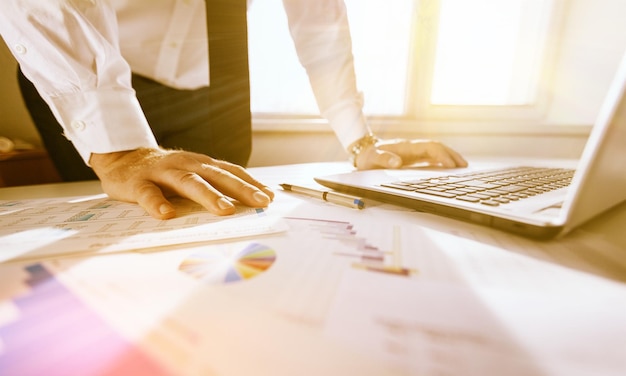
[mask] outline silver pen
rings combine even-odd
[[[364,201],[358,197],[331,191],[326,191],[284,183],[279,185],[285,190],[294,192],[321,199],[326,201],[345,206],[358,209],[362,209],[365,205]]]

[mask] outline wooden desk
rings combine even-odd
[[[46,151],[38,148],[33,150],[23,150],[0,153],[0,187],[21,186],[25,185],[40,184],[60,182],[61,180]]]
[[[557,241],[537,242],[487,228],[373,202],[365,210],[355,210],[280,191],[278,183],[310,184],[312,176],[351,170],[347,163],[252,168],[251,173],[277,191],[276,200],[264,214],[280,213],[290,227],[285,233],[230,241],[180,245],[162,249],[21,263],[0,263],[0,374],[18,374],[72,371],[83,375],[101,372],[161,375],[488,375],[622,375],[626,369],[626,245],[625,241],[626,205],[622,205]],[[252,245],[273,255],[271,267],[251,278],[235,282],[219,283],[201,268],[221,262]],[[18,200],[56,195],[60,196],[91,195],[101,192],[98,181],[0,189],[0,200]],[[364,258],[381,255],[387,261],[410,269],[406,274],[362,269]],[[187,273],[195,262],[200,277]]]

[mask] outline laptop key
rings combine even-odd
[[[414,191],[417,193],[420,193],[437,196],[441,197],[452,198],[456,197],[456,195],[443,191],[442,192],[425,189],[419,189]]]
[[[482,201],[478,198],[469,196],[457,196],[456,199],[469,202],[474,202],[474,203]]]
[[[403,184],[387,183],[381,184],[382,187],[391,188],[407,191],[415,191],[416,189],[415,187]]]
[[[527,187],[520,186],[514,185],[509,185],[505,186],[502,186],[498,188],[498,190],[505,191],[508,193],[512,193],[522,191],[527,189]]]
[[[490,206],[499,206],[500,203],[497,202],[492,200],[484,200],[480,202],[482,204]]]
[[[468,197],[472,197],[480,199],[488,199],[492,197],[494,196],[492,196],[480,193],[473,193],[466,196]]]
[[[469,187],[479,188],[484,189],[489,189],[501,187],[500,186],[499,184],[488,183],[483,181],[477,180],[471,180],[469,181],[464,181],[463,184]]]
[[[444,191],[450,194],[459,195],[468,195],[468,192],[466,192],[454,189]],[[476,194],[474,193],[471,194],[474,196],[476,196]],[[484,198],[488,198],[486,197],[481,197]]]

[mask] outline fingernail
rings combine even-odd
[[[232,207],[233,205],[229,200],[223,197],[222,197],[217,200],[217,204],[220,209],[228,209]]]
[[[159,212],[164,215],[167,214],[173,213],[175,209],[170,205],[168,204],[162,204],[159,208]]]
[[[259,203],[262,204],[266,204],[270,202],[270,200],[268,196],[265,193],[258,191],[253,194],[253,196],[254,200]]]
[[[273,201],[274,193],[271,188],[270,188],[266,186],[262,187],[263,194],[264,193],[269,197],[270,201]]]

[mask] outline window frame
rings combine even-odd
[[[533,104],[525,105],[447,105],[431,104],[429,99],[432,87],[436,54],[437,32],[441,0],[413,0],[412,29],[412,44],[409,48],[408,72],[403,115],[366,115],[373,130],[384,133],[435,134],[540,134],[553,133],[557,130],[548,130],[542,121],[548,112],[551,99],[550,91],[561,33],[567,2],[563,0],[554,0],[545,42],[538,82],[538,91]],[[252,114],[255,130],[266,131],[288,131],[303,132],[330,131],[326,121],[319,116],[261,112]],[[570,129],[569,133],[577,133],[581,130]]]
[[[406,113],[410,119],[421,120],[443,120],[441,119],[480,121],[525,120],[539,120],[543,118],[547,110],[550,99],[549,84],[552,80],[552,74],[556,58],[556,53],[564,11],[564,1],[554,0],[553,10],[551,14],[542,58],[538,82],[537,94],[533,105],[443,105],[431,104],[429,100],[433,84],[436,50],[436,44],[440,5],[441,0],[416,0],[413,23],[413,33],[414,47],[411,51],[409,65],[416,67],[409,71],[408,85],[406,99]]]

